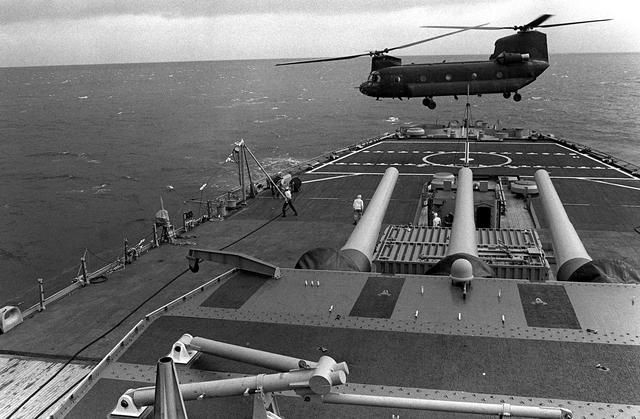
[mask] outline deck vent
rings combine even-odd
[[[0,309],[0,330],[2,333],[6,333],[23,322],[23,316],[19,308],[15,306],[6,306]]]

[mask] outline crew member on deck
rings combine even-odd
[[[284,203],[282,209],[282,216],[286,218],[286,211],[287,207],[290,207],[293,211],[295,216],[299,215],[298,214],[292,202],[292,196],[291,191],[289,187],[284,188]]]
[[[441,225],[441,219],[438,214],[439,213],[434,213],[433,223],[433,227],[436,228],[440,227]]]
[[[353,208],[354,212],[353,216],[354,220],[353,224],[356,225],[360,219],[363,213],[364,209],[364,203],[360,194],[359,193],[355,199],[354,198],[353,204]]]

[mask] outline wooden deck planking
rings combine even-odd
[[[39,389],[41,385],[63,367],[63,363],[12,357],[0,356],[0,417],[7,417],[12,414],[14,419],[24,418],[28,419],[35,418],[37,414],[55,399],[75,385],[77,381],[90,371],[93,366],[85,364],[70,364],[32,399],[13,413],[20,405]],[[49,408],[48,412],[53,411]]]

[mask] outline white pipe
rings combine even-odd
[[[322,397],[323,403],[342,404],[394,408],[453,412],[458,413],[465,413],[524,417],[535,418],[570,418],[572,413],[566,409],[556,408],[511,405],[507,404],[495,404],[449,401],[379,396],[351,394],[328,393]]]

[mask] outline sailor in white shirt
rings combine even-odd
[[[359,193],[355,199],[354,198],[353,204],[354,216],[354,220],[353,224],[356,225],[360,219],[364,210],[364,203],[360,194]]]

